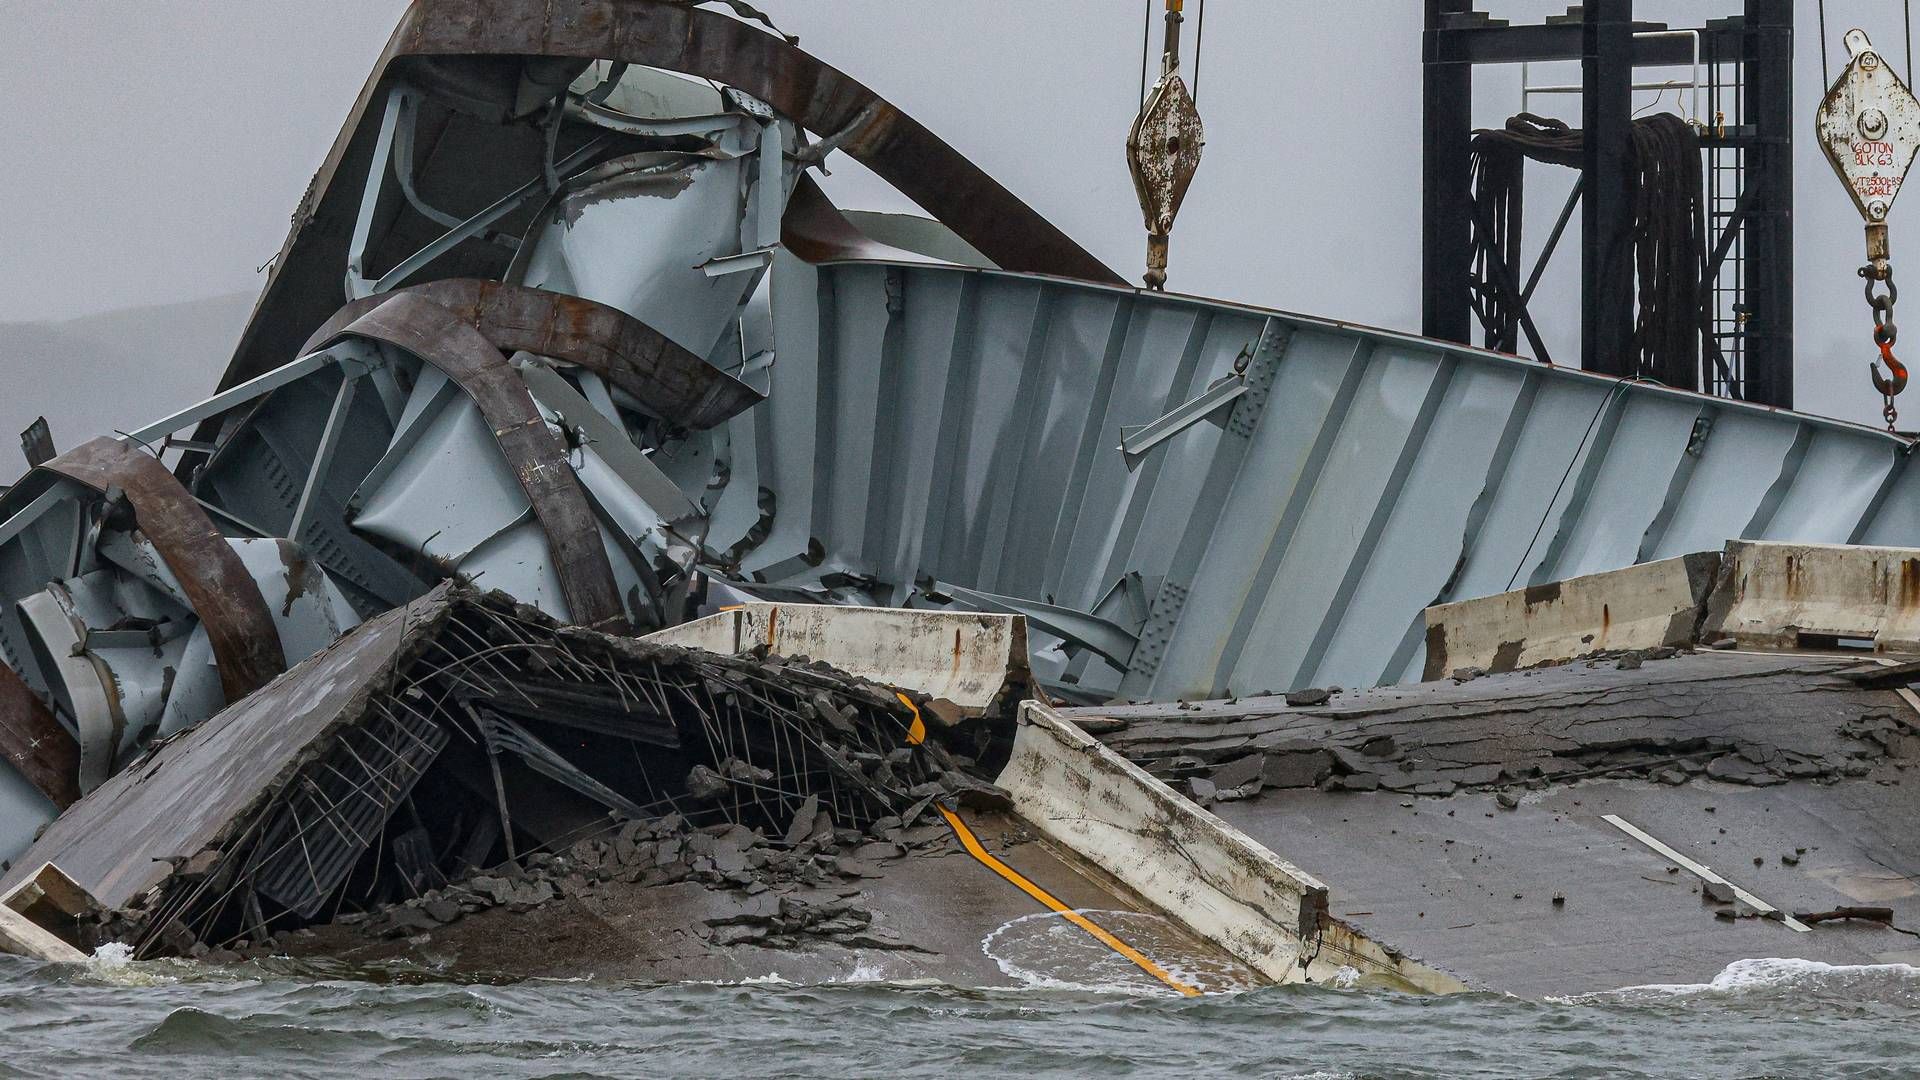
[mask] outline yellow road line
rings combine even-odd
[[[1201,991],[1178,980],[1150,959],[1086,917],[1074,911],[1045,890],[988,852],[973,833],[957,815],[943,806],[937,807],[970,855],[1040,903],[1077,926],[1169,987],[1187,996],[1199,996]]]

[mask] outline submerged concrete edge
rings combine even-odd
[[[1090,736],[1041,701],[1022,703],[1012,757],[996,782],[1011,794],[1016,811],[1042,834],[1114,878],[1164,914],[1277,982],[1337,982],[1349,967],[1363,980],[1441,994],[1468,989],[1461,981],[1368,938],[1327,913],[1328,889],[1323,883],[1167,787]]]

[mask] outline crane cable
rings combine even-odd
[[[1137,104],[1144,103],[1147,93],[1147,75],[1156,0],[1145,0],[1143,15],[1141,61]],[[1191,95],[1196,105],[1199,96],[1205,25],[1206,0],[1198,0],[1196,38],[1193,53],[1193,84]]]
[[[1828,65],[1828,57],[1825,4],[1825,0],[1818,0],[1818,32],[1821,49],[1822,77],[1823,94],[1826,87],[1830,87],[1832,83]]]
[[[1151,31],[1153,16],[1154,0],[1146,0],[1143,16],[1140,77],[1136,108],[1145,102],[1146,96],[1147,71],[1151,40]]]
[[[1200,25],[1194,28],[1194,109],[1200,106],[1200,50],[1200,46],[1206,43],[1206,0],[1200,0]],[[1912,46],[1908,45],[1908,52],[1912,52]]]

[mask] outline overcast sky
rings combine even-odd
[[[402,0],[0,0],[0,86],[0,321],[48,319],[260,288],[257,268],[279,248],[292,210],[404,7]],[[1198,57],[1192,41],[1201,0],[1189,0],[1188,68],[1207,127],[1207,154],[1173,235],[1171,289],[1409,329],[1419,327],[1419,0],[1209,0]],[[1122,273],[1138,276],[1145,245],[1121,147],[1138,95],[1143,0],[767,0],[761,5],[806,48],[877,89],[968,155]],[[1796,254],[1799,405],[1813,411],[1871,421],[1879,404],[1866,380],[1870,325],[1853,270],[1863,259],[1859,219],[1809,136],[1822,85],[1814,0],[1801,0],[1797,45]],[[1844,30],[1863,25],[1902,73],[1906,67],[1899,0],[1827,0],[1829,50],[1837,69]],[[1574,356],[1577,261],[1570,246],[1546,280],[1535,311],[1560,359]],[[1479,69],[1475,122],[1492,127],[1519,108],[1519,69]],[[1530,165],[1531,237],[1543,236],[1572,173]],[[1891,218],[1895,270],[1920,281],[1920,209],[1901,203]],[[907,209],[876,181],[846,166],[827,184],[842,204]],[[1737,0],[1640,1],[1638,15],[1685,25],[1740,6]],[[1535,20],[1565,3],[1486,0],[1494,14]],[[1535,77],[1577,82],[1574,64]],[[225,356],[184,377],[211,380]],[[1577,98],[1565,98],[1563,115],[1577,119]]]

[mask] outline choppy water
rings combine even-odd
[[[553,1076],[890,1077],[1152,1075],[1261,1077],[1912,1076],[1920,1071],[1920,969],[1901,966],[1838,968],[1802,961],[1742,961],[1708,984],[1636,988],[1543,1004],[1485,994],[1430,998],[1311,988],[1284,988],[1198,999],[1049,990],[987,992],[872,984],[625,987],[543,981],[506,986],[386,983],[253,966],[209,972],[164,963],[60,968],[6,959],[0,970],[0,1075],[49,1076]]]

